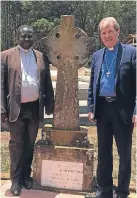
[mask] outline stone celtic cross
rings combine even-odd
[[[78,92],[78,69],[87,61],[89,57],[89,53],[90,39],[84,31],[79,28],[75,27],[74,22],[74,16],[64,15],[61,18],[61,24],[53,29],[43,40],[44,46],[46,50],[48,58],[52,65],[57,67],[58,71],[57,76],[56,90],[55,103],[55,108],[53,118],[53,129],[74,130],[79,130],[79,115]]]

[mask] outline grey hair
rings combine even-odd
[[[104,25],[105,28],[108,24],[112,23],[114,27],[114,28],[117,32],[120,28],[120,26],[114,17],[107,17],[103,19],[102,19],[99,24],[98,29],[99,34],[100,33],[100,29],[101,25]]]

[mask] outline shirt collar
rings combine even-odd
[[[23,51],[23,52],[27,53],[33,50],[31,49],[33,48],[27,49],[22,48],[19,44],[18,46],[19,50]]]
[[[116,45],[115,46],[111,48],[107,48],[108,51],[115,51],[117,48],[120,42],[118,41]]]

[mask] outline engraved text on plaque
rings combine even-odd
[[[41,185],[43,186],[47,186],[59,188],[65,189],[78,190],[82,190],[83,180],[83,163],[78,163],[62,161],[43,160],[42,161],[41,181]]]

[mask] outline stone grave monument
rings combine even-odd
[[[78,69],[89,59],[90,43],[91,43],[90,39],[84,31],[79,28],[75,27],[74,20],[74,16],[61,15],[61,21],[60,25],[55,27],[42,41],[44,45],[48,57],[52,65],[56,66],[58,70],[57,79],[55,101],[55,108],[53,118],[53,127],[44,126],[42,133],[42,139],[37,142],[35,146],[34,153],[35,157],[33,174],[34,184],[34,189],[51,190],[51,191],[83,193],[91,190],[93,179],[93,148],[91,144],[89,144],[88,137],[88,130],[79,126],[79,116],[78,83]]]

